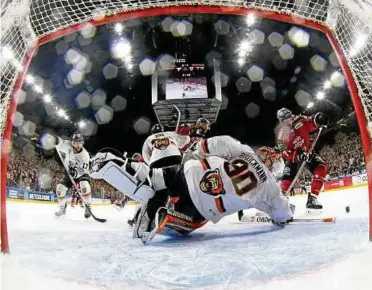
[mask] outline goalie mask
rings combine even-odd
[[[199,135],[204,136],[209,129],[210,131],[210,123],[207,119],[203,118],[199,118],[196,122],[196,134]]]
[[[159,124],[155,124],[151,129],[151,134],[154,134],[159,133],[164,131],[164,130],[163,126]]]
[[[256,153],[260,159],[268,168],[271,172],[274,163],[280,158],[280,155],[275,152],[274,148],[266,147],[268,146],[263,146],[258,149]]]

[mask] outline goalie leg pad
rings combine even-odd
[[[113,162],[109,162],[99,170],[99,174],[103,179],[114,187],[121,192],[124,193],[132,199],[137,201],[146,203],[147,201],[155,195],[155,193],[153,189],[145,185],[138,187],[139,183],[136,179],[127,172],[124,169]]]

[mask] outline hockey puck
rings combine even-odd
[[[345,209],[348,214],[350,211],[350,207],[348,206],[347,205]]]

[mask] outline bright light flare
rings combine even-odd
[[[316,96],[317,99],[321,100],[325,98],[325,93],[323,92],[318,92]]]
[[[256,17],[255,15],[251,13],[250,15],[249,13],[246,19],[246,23],[248,26],[252,26],[256,21]]]
[[[45,95],[44,94],[43,99],[45,103],[50,103],[52,101],[52,97],[49,95]]]
[[[43,88],[41,86],[37,85],[36,85],[32,88],[38,93],[42,93],[43,92]]]
[[[328,80],[324,83],[324,87],[323,85],[324,89],[328,89],[331,88],[332,84],[333,83],[329,80]]]
[[[239,66],[243,66],[245,62],[243,58],[239,58],[237,61],[237,62]]]
[[[86,124],[86,122],[82,120],[83,121],[79,121],[78,126],[80,129],[85,128]]]
[[[130,56],[131,52],[131,46],[128,40],[122,38],[116,42],[112,47],[112,53],[115,58],[120,59],[124,59]]]
[[[240,45],[240,49],[243,51],[247,52],[251,50],[252,48],[251,44],[247,41],[243,41]]]
[[[312,102],[308,103],[307,107],[308,109],[313,107],[315,105],[313,104],[315,103]]]
[[[27,75],[25,79],[25,81],[29,84],[33,84],[35,80],[35,78],[31,75]]]
[[[124,26],[120,23],[116,23],[114,27],[115,32],[120,35],[123,31],[124,30]]]
[[[58,116],[63,117],[67,116],[65,111],[62,109],[58,109],[57,114]]]

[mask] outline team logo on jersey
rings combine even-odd
[[[155,139],[153,143],[154,147],[159,150],[164,150],[169,146],[170,142],[168,138],[162,138],[160,139]]]
[[[217,196],[225,194],[225,192],[223,182],[219,172],[219,169],[214,169],[216,170],[211,170],[206,172],[203,177],[200,183],[200,188],[202,192],[215,196]]]

